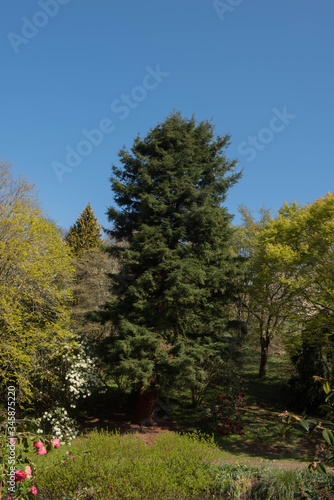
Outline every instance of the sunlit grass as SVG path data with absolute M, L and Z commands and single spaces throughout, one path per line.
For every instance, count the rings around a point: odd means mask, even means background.
M 40 478 L 36 486 L 45 500 L 58 500 L 64 496 L 84 492 L 87 487 L 99 492 L 96 496 L 99 500 L 112 499 L 183 499 L 209 495 L 215 490 L 215 479 L 208 467 L 222 463 L 222 453 L 213 442 L 197 434 L 188 435 L 168 434 L 158 436 L 152 445 L 148 446 L 139 436 L 131 435 L 109 434 L 105 432 L 98 433 L 94 431 L 83 438 L 76 440 L 69 450 L 73 458 L 60 466 L 52 468 Z M 53 463 L 57 451 L 44 458 L 44 463 Z M 88 449 L 90 453 L 83 453 Z

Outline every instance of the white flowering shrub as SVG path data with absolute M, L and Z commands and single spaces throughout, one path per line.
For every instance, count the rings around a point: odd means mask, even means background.
M 68 363 L 69 368 L 65 376 L 66 386 L 63 390 L 67 390 L 71 400 L 70 408 L 75 408 L 77 402 L 81 397 L 84 398 L 91 395 L 92 391 L 98 389 L 102 389 L 102 385 L 100 380 L 97 375 L 98 358 L 94 357 L 91 353 L 91 348 L 87 339 L 81 340 L 79 351 L 75 354 L 72 354 L 64 356 L 64 360 Z
M 37 431 L 38 434 L 49 434 L 58 439 L 61 444 L 67 444 L 71 442 L 75 438 L 78 433 L 78 429 L 76 423 L 73 419 L 69 417 L 65 408 L 58 407 L 44 413 L 41 418 L 39 422 L 39 427 L 40 427 Z
M 106 392 L 103 384 L 98 376 L 99 359 L 93 353 L 89 340 L 83 337 L 79 337 L 79 341 L 77 349 L 67 354 L 63 355 L 59 369 L 59 379 L 61 387 L 61 393 L 58 398 L 62 405 L 71 408 L 76 408 L 78 401 L 91 395 L 93 391 Z
M 46 408 L 52 408 L 43 414 L 40 420 L 40 425 L 39 434 L 44 433 L 51 434 L 62 442 L 68 443 L 78 434 L 75 422 L 68 414 L 73 412 L 79 401 L 91 395 L 93 391 L 105 392 L 104 387 L 98 376 L 98 368 L 99 362 L 98 358 L 94 356 L 90 343 L 87 339 L 79 336 L 78 341 L 78 347 L 74 350 L 69 348 L 69 352 L 59 358 L 58 366 L 55 368 L 58 374 L 57 383 L 46 389 Z

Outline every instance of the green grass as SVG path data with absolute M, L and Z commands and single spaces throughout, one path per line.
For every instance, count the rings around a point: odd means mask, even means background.
M 223 462 L 224 455 L 211 440 L 199 434 L 166 434 L 158 436 L 152 445 L 148 446 L 139 436 L 94 431 L 89 434 L 76 440 L 69 449 L 68 460 L 63 464 L 57 465 L 39 476 L 36 484 L 40 500 L 74 499 L 80 491 L 80 500 L 96 499 L 101 500 L 141 500 L 230 499 L 252 498 L 260 500 L 289 500 L 301 488 L 313 491 L 317 488 L 333 490 L 334 484 L 333 476 L 326 477 L 302 471 L 273 470 L 263 467 L 248 467 L 239 463 L 227 464 Z M 61 448 L 45 456 L 33 457 L 39 471 L 46 465 L 51 466 L 60 458 Z M 88 489 L 95 494 L 85 493 Z
M 293 471 L 280 470 L 276 471 L 272 471 L 268 472 L 263 476 L 252 490 L 252 498 L 260 500 L 290 500 L 294 498 L 294 494 L 299 492 L 301 488 L 305 487 L 305 483 L 301 475 Z
M 171 500 L 195 498 L 213 498 L 211 493 L 215 491 L 215 478 L 210 468 L 222 462 L 222 453 L 214 443 L 197 434 L 188 435 L 168 434 L 159 436 L 150 447 L 138 436 L 128 434 L 122 436 L 117 433 L 95 432 L 75 441 L 69 450 L 74 458 L 59 466 L 53 467 L 40 477 L 36 485 L 43 500 L 58 500 L 63 497 L 68 498 L 78 492 L 84 493 L 85 488 L 93 487 L 99 500 L 122 499 L 156 499 Z M 38 462 L 41 466 L 47 463 L 51 465 L 57 457 L 58 450 L 49 455 L 39 458 Z M 88 449 L 90 453 L 82 453 Z
M 279 413 L 287 409 L 291 410 L 290 404 L 292 400 L 288 385 L 289 379 L 293 373 L 293 368 L 290 360 L 283 350 L 275 344 L 268 358 L 267 376 L 263 379 L 258 379 L 260 352 L 257 346 L 244 347 L 240 363 L 241 369 L 238 376 L 246 381 L 246 402 L 249 408 L 245 413 L 245 436 L 233 435 L 226 437 L 216 435 L 216 441 L 229 458 L 250 456 L 266 460 L 297 460 L 301 462 L 306 462 L 313 458 L 309 454 L 304 442 L 305 434 L 299 426 L 288 428 L 282 423 Z M 192 429 L 205 430 L 201 421 L 201 410 L 197 408 L 192 408 L 190 392 L 182 388 L 171 390 L 168 394 L 173 405 L 172 420 L 184 428 Z M 213 396 L 217 390 L 224 392 L 221 385 L 213 385 L 207 392 L 205 396 L 206 400 Z
M 311 473 L 305 470 L 301 471 L 290 471 L 284 470 L 268 471 L 267 469 L 249 493 L 249 498 L 260 500 L 289 500 L 293 499 L 295 494 L 303 494 L 302 498 L 319 499 L 323 498 L 327 499 L 332 497 L 327 495 L 334 490 L 334 477 L 331 475 L 325 476 L 318 473 Z M 307 498 L 305 494 L 309 495 Z
M 257 404 L 263 408 L 268 408 L 281 412 L 285 406 L 293 402 L 288 386 L 289 380 L 294 372 L 294 369 L 290 359 L 282 349 L 275 349 L 273 353 L 269 351 L 266 377 L 262 379 L 258 377 L 260 354 L 259 348 L 252 346 L 243 348 L 242 365 L 241 373 L 247 381 L 247 388 L 248 402 Z
M 267 467 L 251 467 L 241 464 L 236 460 L 234 464 L 223 463 L 223 454 L 212 441 L 199 434 L 166 434 L 158 436 L 152 445 L 148 446 L 139 436 L 94 431 L 89 434 L 76 440 L 71 446 L 68 460 L 63 464 L 50 467 L 48 471 L 41 474 L 36 484 L 39 500 L 68 500 L 76 498 L 80 491 L 80 500 L 209 500 L 228 499 L 289 500 L 302 489 L 310 493 L 312 498 L 332 498 L 327 496 L 317 496 L 317 492 L 334 491 L 334 476 L 311 473 L 306 470 L 298 471 L 274 470 Z M 63 453 L 62 447 L 47 455 L 33 458 L 39 471 L 46 465 L 52 466 Z
M 232 465 L 224 464 L 212 471 L 215 475 L 216 489 L 218 498 L 244 498 L 250 494 L 253 484 L 261 474 L 263 474 L 265 470 L 264 468 L 260 468 L 248 467 L 237 463 Z

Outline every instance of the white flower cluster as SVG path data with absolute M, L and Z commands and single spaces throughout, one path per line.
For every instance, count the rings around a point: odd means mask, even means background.
M 78 433 L 78 429 L 77 428 L 74 420 L 68 416 L 67 411 L 63 408 L 58 407 L 50 411 L 44 413 L 41 419 L 40 424 L 41 427 L 46 428 L 49 433 L 54 437 L 58 438 L 61 444 L 69 443 L 75 438 Z M 38 429 L 37 433 L 43 433 L 42 429 Z
M 98 359 L 90 355 L 91 350 L 87 340 L 83 339 L 81 342 L 79 353 L 75 355 L 67 355 L 63 358 L 69 363 L 70 367 L 65 377 L 68 385 L 68 389 L 71 394 L 71 402 L 70 407 L 75 408 L 76 406 L 76 401 L 81 397 L 85 398 L 91 395 L 91 392 L 96 389 L 100 389 L 102 386 L 101 382 L 97 376 L 97 367 Z

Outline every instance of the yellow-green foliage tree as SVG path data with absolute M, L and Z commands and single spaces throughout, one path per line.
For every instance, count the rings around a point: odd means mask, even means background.
M 293 271 L 291 278 L 283 282 L 294 292 L 295 298 L 292 313 L 297 315 L 309 332 L 309 340 L 314 344 L 332 342 L 331 338 L 334 332 L 334 193 L 327 193 L 326 197 L 321 197 L 315 200 L 313 204 L 299 205 L 295 203 L 285 204 L 279 211 L 278 217 L 272 223 L 270 229 L 270 236 L 266 241 L 267 255 L 271 262 L 280 262 L 285 268 L 290 267 Z
M 54 375 L 51 368 L 53 360 L 64 351 L 65 346 L 70 346 L 74 341 L 69 322 L 68 303 L 71 298 L 71 284 L 73 276 L 73 265 L 67 244 L 61 238 L 59 229 L 46 218 L 38 204 L 33 188 L 24 178 L 14 179 L 9 164 L 2 161 L 0 165 L 0 298 L 0 382 L 3 389 L 9 385 L 15 385 L 22 405 L 34 396 L 34 385 L 44 379 L 51 379 Z
M 257 223 L 247 211 L 242 212 L 244 223 L 239 233 L 239 247 L 247 252 L 246 277 L 243 302 L 246 308 L 257 321 L 260 335 L 261 351 L 260 377 L 265 376 L 268 351 L 272 338 L 277 335 L 288 336 L 290 344 L 293 340 L 295 350 L 300 346 L 306 335 L 313 345 L 332 345 L 331 339 L 334 332 L 334 194 L 328 193 L 325 197 L 319 198 L 312 204 L 285 203 L 275 218 L 266 217 Z M 304 330 L 303 338 L 300 333 Z
M 274 337 L 283 334 L 288 323 L 288 313 L 291 309 L 292 301 L 294 294 L 286 280 L 290 280 L 295 271 L 288 265 L 283 265 L 280 259 L 273 259 L 268 246 L 271 236 L 272 227 L 275 221 L 268 210 L 262 209 L 258 212 L 259 220 L 255 219 L 254 215 L 243 205 L 240 209 L 243 222 L 236 232 L 236 247 L 238 254 L 244 257 L 244 282 L 239 298 L 239 310 L 243 311 L 248 330 L 253 332 L 258 336 L 261 349 L 259 372 L 259 377 L 262 378 L 266 376 L 267 363 L 270 346 Z

